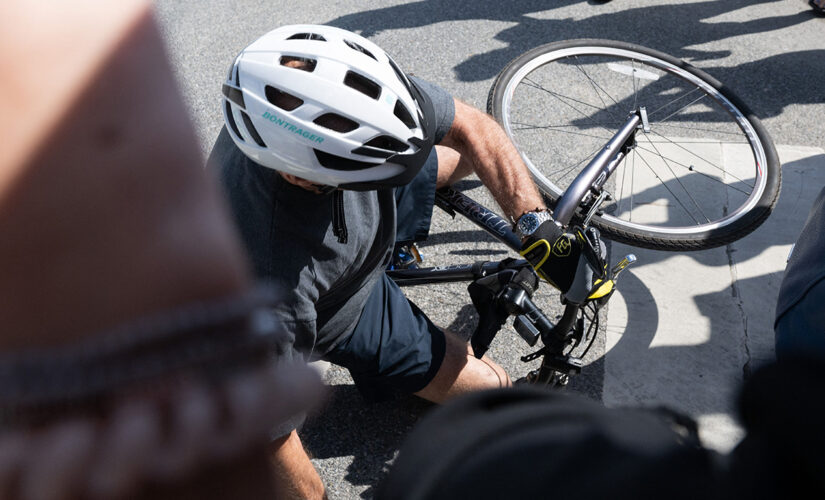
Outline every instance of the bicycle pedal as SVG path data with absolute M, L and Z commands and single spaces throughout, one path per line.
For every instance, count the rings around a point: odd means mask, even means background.
M 570 378 L 567 374 L 556 372 L 552 373 L 547 380 L 543 382 L 539 380 L 540 370 L 537 369 L 530 372 L 524 377 L 516 381 L 515 385 L 536 385 L 545 386 L 551 388 L 563 388 L 568 385 Z
M 562 388 L 567 386 L 569 382 L 570 378 L 568 374 L 556 373 L 553 377 L 551 381 L 548 385 L 555 388 Z
M 544 362 L 544 363 L 555 371 L 561 374 L 578 374 L 581 372 L 583 365 L 583 360 L 577 357 L 560 355 L 553 356 L 546 356 Z

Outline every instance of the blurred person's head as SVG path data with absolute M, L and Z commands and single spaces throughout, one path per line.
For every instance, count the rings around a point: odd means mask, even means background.
M 304 409 L 317 396 L 318 379 L 300 365 L 276 375 L 271 357 L 284 333 L 267 313 L 273 297 L 253 291 L 247 261 L 215 185 L 203 169 L 200 150 L 175 84 L 148 1 L 50 3 L 15 1 L 5 2 L 0 28 L 0 114 L 15 125 L 4 130 L 4 153 L 0 159 L 0 258 L 3 268 L 0 302 L 0 499 L 130 498 L 264 498 L 271 489 L 266 452 L 269 431 L 276 422 Z

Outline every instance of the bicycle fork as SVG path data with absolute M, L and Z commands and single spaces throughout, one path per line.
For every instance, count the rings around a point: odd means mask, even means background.
M 650 129 L 646 109 L 643 106 L 629 115 L 626 122 L 604 147 L 576 177 L 558 201 L 553 212 L 554 219 L 565 226 L 569 224 L 584 200 L 594 194 L 599 198 L 592 203 L 586 217 L 584 227 L 595 213 L 598 207 L 609 195 L 602 189 L 605 183 L 621 162 L 627 153 L 635 144 L 635 134 L 640 127 L 646 134 Z

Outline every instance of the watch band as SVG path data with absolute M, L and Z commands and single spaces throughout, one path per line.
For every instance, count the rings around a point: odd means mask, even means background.
M 521 215 L 515 224 L 514 231 L 519 238 L 523 239 L 535 232 L 542 223 L 548 220 L 552 220 L 551 214 L 546 210 L 538 210 L 536 211 L 530 211 Z

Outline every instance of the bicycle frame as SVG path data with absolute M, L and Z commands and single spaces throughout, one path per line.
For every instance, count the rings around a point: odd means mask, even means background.
M 643 108 L 630 114 L 626 123 L 607 143 L 604 147 L 579 174 L 557 201 L 553 213 L 554 220 L 565 227 L 570 223 L 589 195 L 601 193 L 604 185 L 624 157 L 640 125 L 646 126 L 646 115 Z M 507 220 L 460 192 L 448 187 L 436 191 L 435 204 L 453 216 L 460 214 L 515 251 L 519 251 L 522 243 Z M 401 286 L 461 281 L 476 279 L 482 270 L 473 271 L 479 264 L 428 268 L 391 270 L 387 274 Z
M 570 224 L 579 210 L 587 210 L 580 224 L 585 227 L 598 206 L 605 198 L 603 187 L 633 144 L 636 130 L 647 127 L 646 113 L 643 108 L 630 114 L 627 121 L 573 181 L 556 203 L 553 212 L 554 219 L 563 226 Z M 556 325 L 552 325 L 528 298 L 518 297 L 519 307 L 526 300 L 531 315 L 538 315 L 539 324 L 550 325 L 539 332 L 526 332 L 522 329 L 517 328 L 524 339 L 533 346 L 540 333 L 544 346 L 544 360 L 537 376 L 539 383 L 550 383 L 554 373 L 569 374 L 581 370 L 581 360 L 562 355 L 561 351 L 567 335 L 573 328 L 579 316 L 580 306 L 568 304 L 562 317 Z M 513 231 L 511 223 L 502 217 L 455 189 L 448 187 L 436 191 L 435 204 L 453 216 L 460 214 L 515 251 L 519 251 L 523 243 Z M 505 261 L 478 262 L 473 264 L 419 268 L 394 269 L 385 272 L 400 286 L 408 286 L 478 280 L 502 270 L 505 266 L 516 267 L 529 265 L 523 260 L 511 261 L 505 265 Z
M 605 146 L 578 175 L 559 199 L 553 212 L 554 219 L 560 224 L 565 225 L 569 224 L 576 212 L 585 201 L 589 193 L 600 194 L 605 183 L 618 166 L 633 142 L 636 132 L 641 124 L 646 130 L 648 126 L 645 108 L 641 108 L 630 114 L 626 123 L 610 140 Z

